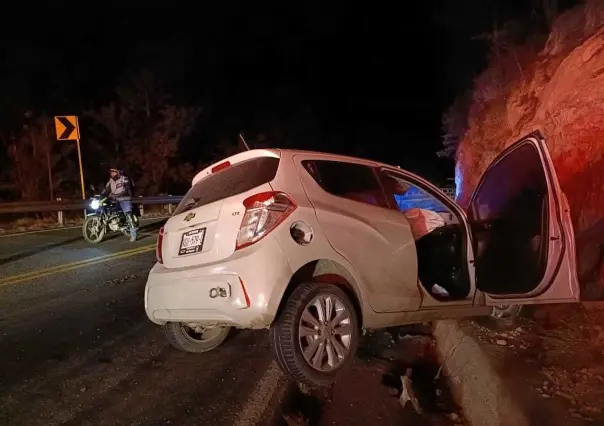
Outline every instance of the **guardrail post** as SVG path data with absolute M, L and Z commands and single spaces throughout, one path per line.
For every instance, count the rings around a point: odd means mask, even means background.
M 58 211 L 58 222 L 59 226 L 64 226 L 64 222 L 63 211 Z M 56 201 L 60 202 L 61 200 L 61 198 L 56 198 Z
M 173 210 L 173 205 L 170 201 L 168 204 L 168 212 L 171 217 Z M 168 197 L 172 197 L 169 193 L 168 196 Z
M 139 205 L 139 209 L 140 217 L 143 217 L 144 213 L 144 204 L 141 202 Z M 138 197 L 141 199 L 144 197 L 140 196 Z

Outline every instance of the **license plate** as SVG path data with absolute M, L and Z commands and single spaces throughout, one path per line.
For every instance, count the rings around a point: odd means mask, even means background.
M 185 233 L 182 236 L 179 252 L 179 256 L 197 253 L 202 250 L 206 231 L 206 228 L 202 228 L 200 229 L 192 230 Z

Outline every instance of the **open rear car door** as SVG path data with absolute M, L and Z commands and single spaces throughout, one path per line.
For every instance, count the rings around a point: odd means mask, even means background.
M 576 268 L 575 242 L 568 203 L 560 188 L 553 164 L 542 136 L 538 131 L 516 142 L 495 159 L 485 172 L 472 196 L 467 216 L 472 230 L 476 283 L 477 288 L 486 294 L 486 305 L 541 304 L 579 301 L 580 292 Z

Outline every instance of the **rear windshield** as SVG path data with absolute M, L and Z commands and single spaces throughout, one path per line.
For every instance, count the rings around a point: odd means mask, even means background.
M 233 165 L 206 177 L 193 186 L 187 193 L 177 208 L 174 214 L 179 214 L 185 211 L 245 192 L 273 180 L 277 172 L 279 162 L 279 158 L 269 157 L 256 157 Z

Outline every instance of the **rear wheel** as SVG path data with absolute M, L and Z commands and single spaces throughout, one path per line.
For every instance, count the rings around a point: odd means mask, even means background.
M 228 336 L 231 327 L 202 327 L 194 323 L 183 323 L 169 322 L 164 325 L 164 331 L 169 343 L 175 348 L 185 352 L 198 353 L 206 352 L 214 349 L 224 342 Z
M 296 288 L 286 302 L 283 310 L 270 329 L 270 339 L 280 367 L 298 381 L 314 386 L 327 386 L 335 382 L 339 374 L 351 365 L 358 347 L 359 329 L 358 315 L 355 306 L 345 292 L 336 286 L 327 284 L 306 283 Z
M 83 223 L 82 230 L 84 238 L 88 243 L 95 244 L 99 243 L 103 240 L 105 233 L 105 229 L 99 216 L 88 216 Z

